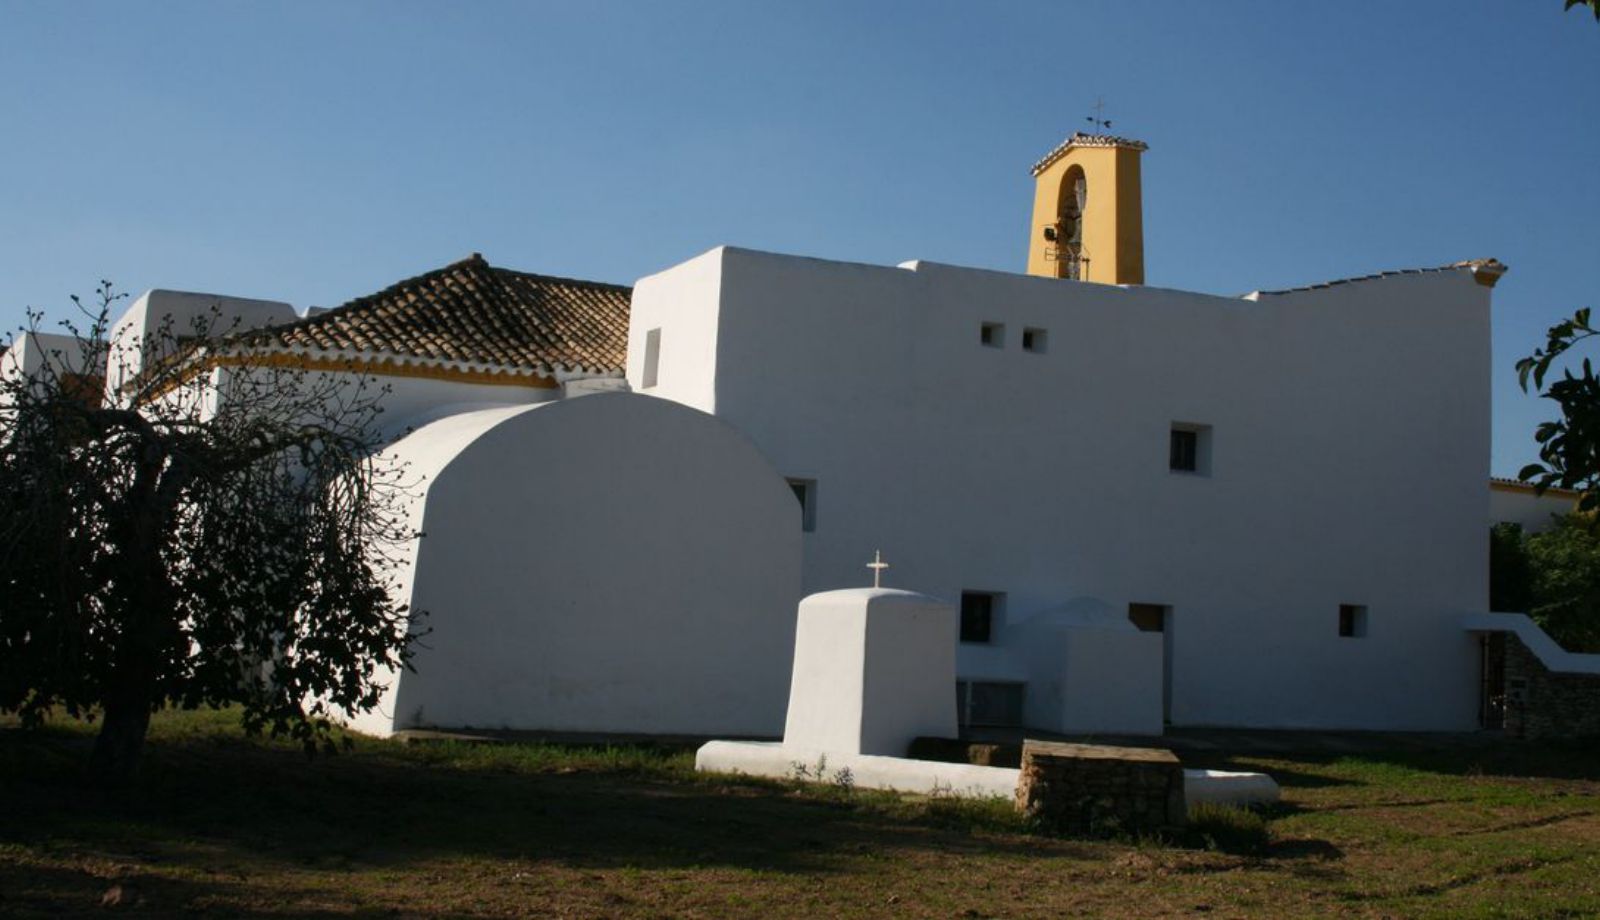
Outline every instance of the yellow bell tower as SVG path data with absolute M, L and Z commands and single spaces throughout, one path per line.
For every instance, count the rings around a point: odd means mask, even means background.
M 1148 146 L 1143 142 L 1106 134 L 1089 134 L 1075 133 L 1033 166 L 1036 190 L 1031 227 L 1027 272 L 1031 275 L 1115 284 L 1144 284 L 1140 155 Z

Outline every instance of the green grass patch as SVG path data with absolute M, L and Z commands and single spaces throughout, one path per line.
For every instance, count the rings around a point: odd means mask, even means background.
M 1260 812 L 1244 808 L 1210 803 L 1199 803 L 1188 808 L 1188 824 L 1183 839 L 1190 845 L 1232 854 L 1263 855 L 1270 849 L 1271 837 L 1267 819 Z
M 118 912 L 134 916 L 524 916 L 529 914 L 626 917 L 871 916 L 1410 916 L 1471 917 L 1600 915 L 1600 760 L 1586 747 L 1500 745 L 1428 752 L 1228 758 L 1216 767 L 1266 770 L 1285 783 L 1284 803 L 1260 812 L 1197 808 L 1181 847 L 1155 840 L 1071 840 L 1033 834 L 1008 803 L 866 791 L 841 782 L 814 783 L 697 774 L 689 747 L 666 745 L 403 743 L 356 737 L 342 754 L 308 759 L 296 745 L 243 737 L 234 712 L 160 713 L 135 794 L 128 802 L 107 803 L 81 782 L 94 727 L 62 720 L 32 734 L 0 720 L 0 914 L 25 917 L 104 913 L 99 900 L 119 888 Z

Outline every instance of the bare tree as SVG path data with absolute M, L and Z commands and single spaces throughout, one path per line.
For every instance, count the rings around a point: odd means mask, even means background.
M 94 307 L 79 306 L 85 328 L 64 323 L 80 342 L 81 355 L 51 353 L 38 369 L 0 381 L 0 699 L 0 710 L 19 713 L 25 724 L 38 724 L 54 709 L 102 721 L 90 761 L 91 775 L 108 787 L 127 784 L 139 761 L 152 712 L 162 707 L 241 706 L 246 730 L 295 737 L 310 750 L 329 745 L 331 718 L 372 708 L 381 696 L 380 674 L 408 664 L 416 633 L 392 583 L 393 550 L 417 536 L 406 520 L 403 472 L 378 461 L 376 425 L 383 390 L 362 374 L 306 373 L 264 349 L 262 339 L 223 328 L 216 314 L 184 331 L 165 323 L 138 342 L 108 341 L 110 309 L 120 297 L 103 282 Z M 128 357 L 123 349 L 138 349 L 138 370 L 129 380 L 94 393 L 80 369 Z M 37 330 L 41 317 L 31 312 L 27 333 Z

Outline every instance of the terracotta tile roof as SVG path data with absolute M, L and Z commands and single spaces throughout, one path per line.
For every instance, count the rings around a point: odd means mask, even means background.
M 1033 165 L 1031 172 L 1036 177 L 1046 168 L 1066 154 L 1071 147 L 1122 147 L 1139 151 L 1147 150 L 1148 146 L 1145 142 L 1114 135 L 1076 132 Z
M 1509 269 L 1506 265 L 1493 258 L 1463 261 L 1436 267 L 1385 271 L 1363 276 L 1335 280 L 1286 289 L 1259 291 L 1247 296 L 1266 296 L 1329 288 L 1334 286 L 1403 275 L 1435 273 L 1467 269 L 1482 283 L 1490 287 Z
M 493 267 L 476 252 L 467 259 L 397 283 L 384 290 L 289 324 L 267 328 L 240 337 L 250 344 L 264 344 L 298 353 L 393 357 L 414 364 L 553 376 L 576 371 L 605 374 L 622 372 L 625 362 L 631 291 L 629 287 L 526 273 Z

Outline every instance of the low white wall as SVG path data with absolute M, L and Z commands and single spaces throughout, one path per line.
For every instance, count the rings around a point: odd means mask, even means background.
M 928 794 L 947 794 L 968 797 L 1013 797 L 1019 772 L 1015 769 L 915 760 L 897 757 L 819 751 L 777 743 L 713 741 L 702 746 L 696 753 L 696 769 L 703 772 L 721 772 L 783 779 L 802 778 L 798 770 L 803 767 L 809 777 L 824 782 L 841 782 L 841 771 L 848 770 L 849 781 L 854 787 Z M 815 776 L 820 763 L 822 776 Z
M 1503 632 L 1515 634 L 1546 668 L 1555 673 L 1600 675 L 1600 654 L 1573 653 L 1565 650 L 1527 615 L 1515 613 L 1484 613 L 1465 616 L 1460 624 L 1468 633 Z
M 988 797 L 1013 798 L 1020 773 L 1018 769 L 968 765 L 890 757 L 809 750 L 778 743 L 715 741 L 703 745 L 696 753 L 696 770 L 783 779 L 801 779 L 823 783 L 843 783 L 846 774 L 850 785 L 861 788 L 982 798 Z M 1237 806 L 1261 805 L 1279 801 L 1280 786 L 1266 774 L 1184 769 L 1185 804 L 1210 803 Z

